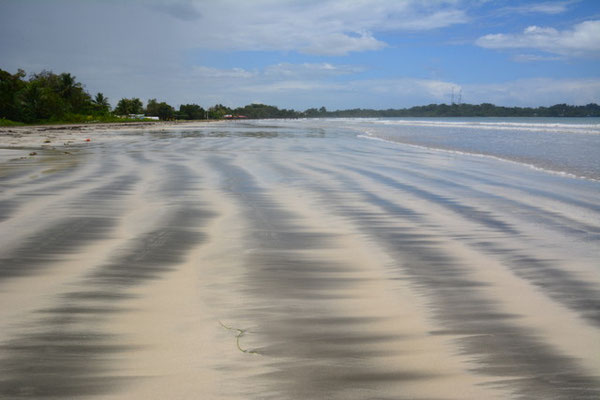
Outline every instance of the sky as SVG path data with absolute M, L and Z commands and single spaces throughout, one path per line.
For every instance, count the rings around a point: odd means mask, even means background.
M 477 104 L 486 102 L 506 106 L 546 106 L 559 103 L 577 104 L 600 103 L 600 0 L 522 1 L 494 0 L 85 0 L 0 0 L 0 69 L 15 73 L 20 67 L 29 74 L 47 70 L 57 73 L 68 72 L 76 76 L 90 94 L 101 92 L 115 105 L 120 98 L 158 99 L 174 106 L 193 103 L 206 107 L 219 103 L 231 107 L 260 103 L 299 110 L 324 106 L 329 110 L 355 108 L 401 108 L 425 104 L 459 102 Z

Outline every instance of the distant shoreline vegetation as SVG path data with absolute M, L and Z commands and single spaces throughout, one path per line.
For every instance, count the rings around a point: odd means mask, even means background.
M 582 106 L 562 104 L 546 107 L 506 107 L 485 103 L 477 105 L 469 104 L 433 104 L 408 108 L 379 110 L 371 109 L 354 109 L 329 111 L 324 107 L 299 111 L 261 104 L 252 104 L 233 109 L 219 104 L 206 109 L 196 104 L 181 104 L 178 110 L 165 102 L 150 99 L 145 107 L 139 98 L 122 98 L 113 110 L 103 93 L 98 93 L 93 97 L 85 90 L 83 84 L 77 82 L 75 77 L 69 73 L 56 74 L 45 70 L 26 79 L 26 73 L 20 68 L 15 75 L 0 69 L 0 126 L 10 126 L 26 124 L 53 123 L 126 122 L 146 117 L 163 120 L 190 120 L 239 118 L 258 119 L 281 118 L 366 118 L 415 117 L 600 117 L 600 105 L 593 103 Z

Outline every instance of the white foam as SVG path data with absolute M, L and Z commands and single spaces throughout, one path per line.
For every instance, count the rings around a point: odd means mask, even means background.
M 540 132 L 572 133 L 581 134 L 600 134 L 600 124 L 583 124 L 555 123 L 504 122 L 488 122 L 466 121 L 450 121 L 444 120 L 440 121 L 420 120 L 376 120 L 375 123 L 383 125 L 400 126 L 427 127 L 452 128 L 477 129 L 480 130 L 506 130 L 517 131 Z

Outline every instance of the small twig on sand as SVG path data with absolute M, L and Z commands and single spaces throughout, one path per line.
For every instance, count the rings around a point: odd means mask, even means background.
M 243 349 L 240 344 L 240 338 L 245 334 L 247 330 L 244 330 L 233 327 L 229 327 L 219 320 L 218 319 L 219 324 L 224 328 L 231 331 L 236 332 L 236 343 L 237 347 L 241 352 L 249 354 L 259 354 L 259 353 L 253 350 L 251 350 Z

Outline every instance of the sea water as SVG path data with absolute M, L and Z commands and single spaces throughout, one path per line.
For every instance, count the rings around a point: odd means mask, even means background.
M 516 162 L 555 173 L 559 173 L 587 179 L 600 180 L 600 118 L 388 118 L 390 119 L 345 120 L 344 124 L 352 125 L 362 132 L 358 137 L 376 139 L 441 150 L 493 157 L 504 160 Z

